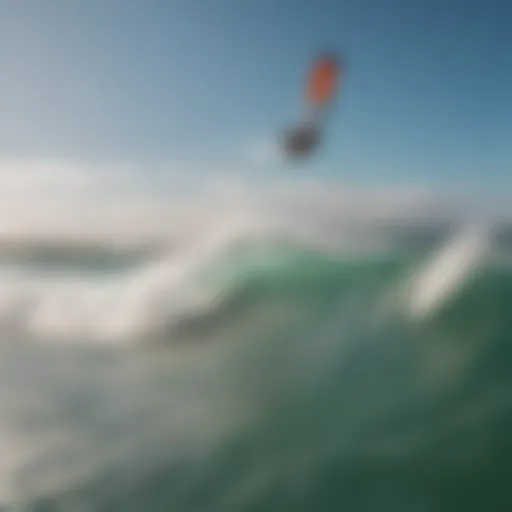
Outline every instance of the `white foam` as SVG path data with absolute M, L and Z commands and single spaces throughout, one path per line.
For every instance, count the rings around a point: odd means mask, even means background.
M 139 338 L 163 328 L 177 319 L 215 306 L 215 300 L 219 298 L 219 290 L 196 281 L 197 276 L 217 259 L 221 257 L 239 235 L 249 231 L 242 219 L 236 219 L 231 222 L 177 249 L 169 251 L 157 260 L 150 261 L 126 274 L 118 276 L 81 277 L 25 274 L 21 271 L 4 274 L 2 290 L 0 297 L 0 324 L 27 332 L 38 340 L 66 341 L 80 339 L 112 342 Z
M 417 272 L 412 278 L 409 288 L 409 311 L 414 318 L 424 318 L 433 314 L 437 311 L 466 284 L 478 267 L 485 259 L 489 252 L 490 228 L 486 225 L 470 225 L 462 229 L 433 255 Z

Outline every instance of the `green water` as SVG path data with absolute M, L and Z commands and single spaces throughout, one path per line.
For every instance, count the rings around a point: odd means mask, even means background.
M 219 288 L 218 301 L 209 308 L 169 327 L 168 334 L 158 344 L 135 347 L 4 345 L 0 365 L 0 425 L 5 444 L 15 436 L 33 458 L 6 473 L 18 486 L 21 504 L 32 510 L 164 511 L 317 511 L 474 511 L 507 510 L 512 506 L 511 470 L 512 444 L 512 273 L 488 266 L 428 322 L 413 322 L 404 313 L 404 304 L 393 304 L 381 313 L 379 309 L 389 292 L 413 267 L 415 260 L 389 258 L 345 261 L 333 256 L 294 252 L 250 259 L 240 256 L 197 275 L 199 280 Z

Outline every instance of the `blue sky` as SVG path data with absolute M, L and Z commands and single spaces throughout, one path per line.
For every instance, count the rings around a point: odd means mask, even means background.
M 302 81 L 310 55 L 326 47 L 341 50 L 348 62 L 346 81 L 329 126 L 326 144 L 314 159 L 315 172 L 354 181 L 438 183 L 475 180 L 501 184 L 508 182 L 512 160 L 512 58 L 512 4 L 505 0 L 386 0 L 5 0 L 0 3 L 0 158 L 64 158 L 82 161 L 194 161 L 243 164 L 244 149 L 261 138 L 271 138 L 299 117 Z

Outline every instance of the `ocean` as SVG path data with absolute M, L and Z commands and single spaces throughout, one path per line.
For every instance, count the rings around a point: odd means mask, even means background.
M 0 271 L 3 284 L 0 299 L 0 511 L 202 512 L 365 511 L 419 512 L 508 510 L 512 504 L 511 472 L 512 446 L 512 273 L 505 256 L 498 258 L 482 232 L 410 225 L 389 229 L 374 244 L 340 237 L 341 244 L 324 245 L 299 238 L 217 229 L 187 244 L 175 242 L 141 250 L 98 247 L 88 251 L 41 244 L 3 252 Z

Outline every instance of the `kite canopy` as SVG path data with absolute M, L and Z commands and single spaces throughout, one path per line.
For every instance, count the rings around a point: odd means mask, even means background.
M 307 101 L 314 106 L 322 106 L 331 100 L 334 95 L 337 85 L 339 70 L 338 60 L 333 55 L 327 54 L 318 56 L 315 60 L 308 76 L 307 93 Z

